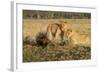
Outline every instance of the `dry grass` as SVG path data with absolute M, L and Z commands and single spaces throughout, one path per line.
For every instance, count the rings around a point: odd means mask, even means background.
M 42 19 L 38 20 L 29 19 L 25 19 L 23 22 L 23 30 L 24 36 L 29 36 L 34 37 L 36 34 L 37 33 L 41 31 L 45 31 L 48 25 L 56 22 L 59 22 L 60 19 L 46 19 L 48 20 L 44 19 L 46 20 Z M 90 34 L 90 20 L 88 19 L 65 19 L 63 20 L 68 22 L 68 25 L 70 25 L 72 29 L 82 34 Z
M 82 60 L 91 59 L 91 47 L 90 45 L 86 47 L 85 46 L 77 45 L 72 45 L 70 41 L 65 41 L 65 45 L 62 46 L 58 44 L 54 43 L 49 43 L 49 45 L 47 47 L 43 48 L 40 46 L 35 45 L 37 44 L 33 45 L 29 44 L 31 43 L 25 44 L 23 46 L 23 62 L 33 62 L 48 61 L 54 61 L 69 60 Z M 46 29 L 48 25 L 59 21 L 61 19 L 46 19 L 48 20 L 44 19 L 46 20 L 42 19 L 38 20 L 29 19 L 25 19 L 24 21 L 23 19 L 23 34 L 25 39 L 25 37 L 29 36 L 29 39 L 28 37 L 27 41 L 31 41 L 29 40 L 32 39 L 34 40 L 37 33 L 41 31 L 46 31 Z M 69 27 L 80 34 L 87 34 L 90 38 L 90 32 L 91 34 L 90 30 L 91 30 L 90 26 L 91 28 L 90 24 L 91 24 L 89 19 L 64 19 L 65 22 L 66 20 L 71 27 Z M 22 40 L 25 41 L 24 39 Z

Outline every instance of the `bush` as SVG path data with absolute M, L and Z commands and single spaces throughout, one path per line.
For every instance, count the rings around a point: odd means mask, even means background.
M 50 42 L 50 41 L 47 36 L 47 33 L 45 32 L 39 32 L 38 34 L 37 32 L 36 38 L 36 42 L 38 46 L 42 46 L 44 49 Z
M 68 45 L 72 44 L 72 41 L 68 39 L 64 39 L 66 40 L 62 40 L 60 44 L 61 46 Z
M 23 41 L 23 45 L 29 45 L 33 46 L 37 44 L 36 43 L 35 40 L 30 38 L 30 36 L 25 36 L 27 37 L 24 37 Z

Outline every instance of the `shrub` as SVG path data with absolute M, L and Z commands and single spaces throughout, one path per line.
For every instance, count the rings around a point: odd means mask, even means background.
M 38 46 L 42 46 L 44 48 L 48 45 L 50 41 L 47 36 L 47 33 L 45 32 L 38 32 L 36 36 L 36 42 Z
M 66 40 L 67 39 L 63 40 L 62 40 L 60 44 L 61 45 L 63 46 L 66 45 L 72 44 L 72 41 L 68 39 Z
M 29 36 L 25 36 L 27 37 L 24 37 L 23 42 L 24 45 L 29 44 L 30 37 Z
M 24 49 L 23 50 L 23 62 L 31 62 L 32 60 L 32 52 L 30 47 L 28 46 Z
M 33 46 L 37 44 L 36 43 L 35 40 L 30 38 L 30 36 L 25 36 L 27 37 L 24 37 L 23 41 L 23 45 L 29 45 Z

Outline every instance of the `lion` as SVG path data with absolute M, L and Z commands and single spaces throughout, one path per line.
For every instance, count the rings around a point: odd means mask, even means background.
M 76 32 L 71 29 L 67 29 L 66 33 L 66 37 L 74 42 L 72 43 L 75 44 L 80 44 L 85 46 L 87 46 L 85 45 L 90 46 L 90 37 L 88 35 L 84 34 L 80 34 Z
M 57 24 L 59 23 L 52 23 L 54 24 L 49 24 L 47 27 L 47 36 L 50 41 L 55 41 L 57 36 L 58 35 L 60 35 L 57 33 L 60 33 L 58 25 Z
M 53 41 L 51 40 L 55 41 L 60 42 L 64 40 L 64 34 L 66 27 L 67 29 L 67 24 L 66 26 L 67 22 L 63 21 L 59 21 L 59 22 L 51 24 L 50 23 L 47 27 L 47 35 L 49 39 L 49 40 Z

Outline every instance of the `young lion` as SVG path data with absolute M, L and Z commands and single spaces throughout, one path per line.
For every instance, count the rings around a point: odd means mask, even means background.
M 80 44 L 85 46 L 86 45 L 90 46 L 90 39 L 88 35 L 82 34 L 83 35 L 79 34 L 71 29 L 68 29 L 66 32 L 66 36 L 67 38 L 72 40 L 73 42 L 73 44 Z
M 59 29 L 59 28 L 57 24 L 59 23 L 52 23 L 54 24 L 49 24 L 47 28 L 47 35 L 49 40 L 54 41 L 55 41 L 58 33 L 60 32 Z
M 61 42 L 64 38 L 64 34 L 66 27 L 66 23 L 68 22 L 60 21 L 57 23 L 49 24 L 47 28 L 47 35 L 49 39 L 49 40 L 53 40 L 59 42 Z

